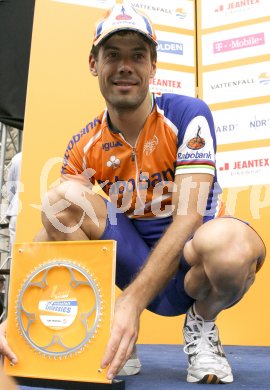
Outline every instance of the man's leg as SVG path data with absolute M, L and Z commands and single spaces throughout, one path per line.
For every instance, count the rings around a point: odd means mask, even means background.
M 201 226 L 196 232 L 192 240 L 187 243 L 184 250 L 184 256 L 191 267 L 185 278 L 185 290 L 191 297 L 195 299 L 195 303 L 187 314 L 184 329 L 184 335 L 186 343 L 185 351 L 189 356 L 188 381 L 204 383 L 228 383 L 233 381 L 232 373 L 219 340 L 218 330 L 214 323 L 216 316 L 223 310 L 240 300 L 255 280 L 256 270 L 262 265 L 265 255 L 265 248 L 261 239 L 251 227 L 241 221 L 231 218 L 219 218 L 210 221 Z

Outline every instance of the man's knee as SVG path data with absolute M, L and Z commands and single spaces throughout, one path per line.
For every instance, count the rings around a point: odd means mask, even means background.
M 192 244 L 193 252 L 198 254 L 203 260 L 205 262 L 216 259 L 220 264 L 223 259 L 223 263 L 231 265 L 229 267 L 243 267 L 245 264 L 250 265 L 259 258 L 263 259 L 265 255 L 265 250 L 263 242 L 255 231 L 247 224 L 239 220 L 232 218 L 217 218 L 206 223 L 197 230 L 192 240 Z

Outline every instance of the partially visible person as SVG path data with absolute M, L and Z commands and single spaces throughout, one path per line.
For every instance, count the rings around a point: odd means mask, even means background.
M 5 356 L 10 360 L 10 364 L 14 364 L 17 363 L 17 358 L 13 352 L 11 351 L 9 347 L 5 335 L 6 337 L 6 327 L 7 321 L 5 320 L 4 322 L 0 324 L 0 358 L 3 352 L 3 356 Z M 19 390 L 19 387 L 18 387 L 13 379 L 5 374 L 2 368 L 0 366 L 0 390 Z
M 13 351 L 10 348 L 7 341 L 6 336 L 7 320 L 4 320 L 0 325 L 0 358 L 5 356 L 6 357 L 9 359 L 11 364 L 16 364 L 18 361 L 17 357 Z
M 19 152 L 12 158 L 11 163 L 10 169 L 8 174 L 7 183 L 8 197 L 7 195 L 8 203 L 8 208 L 6 214 L 6 216 L 9 221 L 10 246 L 11 248 L 15 240 L 16 234 L 16 228 L 17 218 L 19 206 L 19 201 L 20 179 L 22 154 L 23 152 Z
M 1 321 L 4 310 L 4 303 L 5 291 L 6 279 L 5 275 L 0 275 L 0 321 Z
M 19 389 L 18 385 L 17 387 L 13 379 L 5 374 L 1 369 L 0 372 L 0 390 L 19 390 Z

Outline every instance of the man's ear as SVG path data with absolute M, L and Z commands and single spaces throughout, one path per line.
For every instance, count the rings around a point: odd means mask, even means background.
M 152 65 L 152 69 L 150 74 L 150 78 L 153 78 L 155 76 L 157 67 L 157 61 L 155 60 L 153 60 Z
M 96 77 L 97 76 L 98 76 L 97 70 L 97 66 L 96 61 L 92 53 L 90 53 L 89 58 L 89 68 L 92 75 Z

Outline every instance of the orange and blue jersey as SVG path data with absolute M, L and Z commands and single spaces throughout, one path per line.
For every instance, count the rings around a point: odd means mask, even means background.
M 68 175 L 79 175 L 92 184 L 98 183 L 107 195 L 120 206 L 129 218 L 147 220 L 165 217 L 172 213 L 167 206 L 171 205 L 172 197 L 172 183 L 177 174 L 188 174 L 205 173 L 214 176 L 213 186 L 210 191 L 205 214 L 206 219 L 212 218 L 216 215 L 218 206 L 218 196 L 221 191 L 217 181 L 215 163 L 216 143 L 214 125 L 211 113 L 207 105 L 201 99 L 172 94 L 154 95 L 152 111 L 140 132 L 135 146 L 130 145 L 120 132 L 113 130 L 110 124 L 108 111 L 105 110 L 78 133 L 73 136 L 68 145 L 65 153 L 62 174 L 64 178 Z

